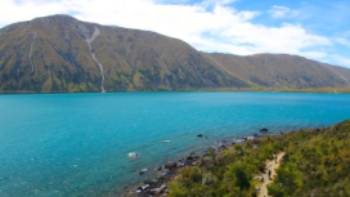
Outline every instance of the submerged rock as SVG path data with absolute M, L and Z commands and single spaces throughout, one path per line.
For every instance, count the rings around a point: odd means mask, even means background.
M 270 131 L 266 128 L 262 128 L 261 130 L 260 128 L 260 133 L 268 133 Z
M 146 168 L 142 168 L 144 169 L 140 170 L 139 175 L 143 175 L 148 172 L 148 169 Z
M 199 138 L 203 138 L 203 134 L 198 134 L 197 137 Z

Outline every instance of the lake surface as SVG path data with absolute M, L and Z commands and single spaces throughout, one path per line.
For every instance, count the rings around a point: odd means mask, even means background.
M 253 134 L 261 128 L 266 127 L 273 131 L 287 130 L 304 127 L 326 126 L 350 118 L 350 94 L 313 94 L 291 93 L 115 93 L 113 94 L 53 94 L 31 95 L 0 95 L 0 197 L 38 197 L 107 196 L 114 195 L 124 187 L 139 180 L 138 171 L 143 168 L 153 168 L 167 160 L 180 157 L 190 151 L 206 147 L 222 138 Z M 138 152 L 141 157 L 135 161 L 128 160 L 127 154 L 132 151 Z M 210 136 L 208 140 L 200 139 L 195 136 L 200 133 Z M 171 143 L 162 143 L 163 140 L 171 140 Z

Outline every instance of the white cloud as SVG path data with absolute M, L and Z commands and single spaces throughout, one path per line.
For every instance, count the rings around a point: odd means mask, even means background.
M 234 0 L 223 0 L 217 1 L 209 0 L 196 4 L 177 4 L 157 3 L 156 0 L 51 0 L 47 1 L 41 0 L 1 0 L 0 5 L 0 13 L 2 13 L 0 20 L 0 24 L 4 25 L 22 20 L 28 20 L 38 16 L 42 16 L 59 13 L 63 13 L 67 14 L 71 13 L 80 20 L 90 21 L 110 25 L 116 25 L 126 27 L 155 31 L 163 34 L 181 39 L 191 44 L 199 50 L 225 52 L 243 55 L 268 52 L 271 53 L 289 53 L 303 55 L 320 59 L 326 59 L 323 52 L 307 49 L 327 46 L 331 46 L 334 42 L 326 37 L 310 33 L 301 26 L 292 24 L 284 24 L 280 26 L 274 27 L 258 24 L 251 22 L 261 13 L 247 10 L 239 11 L 228 5 L 234 2 Z M 207 8 L 209 2 L 212 9 Z
M 290 8 L 283 6 L 278 5 L 274 5 L 269 11 L 269 13 L 271 16 L 271 17 L 280 19 L 283 18 L 291 18 L 295 17 L 299 15 L 299 12 Z
M 340 38 L 336 38 L 334 39 L 336 43 L 337 43 L 346 47 L 349 47 L 350 49 L 350 40 L 347 40 L 349 39 L 338 37 Z
M 325 62 L 335 65 L 340 65 L 350 68 L 350 58 L 342 55 L 336 54 L 328 54 L 327 59 L 326 58 Z
M 311 51 L 306 51 L 299 54 L 300 55 L 302 55 L 309 58 L 318 60 L 322 61 L 321 60 L 326 62 L 327 60 L 327 58 L 328 54 L 326 52 L 322 51 L 315 51 L 309 50 Z
M 0 21 L 0 25 L 5 25 L 11 23 L 20 21 L 29 20 L 35 17 L 49 15 L 55 13 L 62 13 L 66 11 L 67 9 L 64 4 L 49 2 L 45 2 L 41 0 L 33 1 L 28 1 L 20 0 L 22 1 L 10 0 L 1 0 L 0 5 L 0 10 L 1 14 Z

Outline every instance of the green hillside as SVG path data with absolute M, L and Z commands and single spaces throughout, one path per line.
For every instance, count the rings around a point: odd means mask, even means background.
M 54 15 L 14 24 L 0 29 L 0 92 L 71 92 L 128 91 L 185 90 L 212 89 L 210 90 L 227 89 L 257 88 L 299 89 L 312 88 L 334 88 L 341 89 L 350 87 L 350 70 L 321 63 L 297 56 L 264 54 L 251 56 L 239 56 L 223 54 L 211 54 L 198 51 L 183 41 L 165 36 L 152 32 L 102 25 L 80 21 L 72 17 L 64 15 Z
M 209 61 L 200 53 L 184 42 L 157 34 L 157 33 L 105 26 L 79 21 L 71 17 L 62 15 L 56 15 L 48 17 L 40 18 L 27 22 L 19 23 L 3 28 L 0 34 L 0 90 L 5 91 L 65 92 L 84 91 L 100 91 L 104 89 L 108 91 L 143 90 L 165 90 L 211 88 L 224 87 L 246 87 L 247 83 L 224 72 Z
M 211 59 L 212 59 L 216 62 L 218 66 L 229 73 L 233 73 L 241 79 L 252 85 L 265 87 L 284 88 L 309 88 L 332 87 L 348 87 L 350 80 L 350 70 L 340 67 L 330 65 L 307 59 L 303 57 L 293 55 L 281 54 L 260 54 L 248 56 L 238 56 L 226 54 L 219 54 L 209 54 Z
M 323 129 L 306 129 L 282 135 L 265 137 L 239 145 L 235 145 L 218 153 L 210 152 L 200 160 L 199 165 L 184 168 L 180 170 L 175 178 L 171 181 L 168 196 L 175 197 L 214 197 L 257 196 L 260 180 L 255 177 L 265 171 L 265 161 L 273 159 L 273 155 L 281 152 L 285 153 L 280 166 L 277 171 L 277 176 L 273 179 L 273 183 L 268 186 L 270 196 L 293 196 L 297 197 L 308 196 L 326 197 L 337 196 L 350 196 L 350 122 L 348 121 L 332 127 Z

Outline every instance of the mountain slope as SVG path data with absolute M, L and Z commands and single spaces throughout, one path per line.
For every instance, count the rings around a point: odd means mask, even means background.
M 215 53 L 217 54 L 208 54 L 209 57 L 217 63 L 217 65 L 226 71 L 240 77 L 240 79 L 248 82 L 253 85 L 269 87 L 308 88 L 331 87 L 345 87 L 349 85 L 350 79 L 350 70 L 343 68 L 321 63 L 298 56 L 295 56 L 283 54 L 276 55 L 272 54 L 262 54 L 247 56 L 239 56 Z
M 239 87 L 246 86 L 245 82 L 229 75 L 217 67 L 200 53 L 182 41 L 166 37 L 155 33 L 114 27 L 103 26 L 96 24 L 81 22 L 69 16 L 57 15 L 52 17 L 39 18 L 29 22 L 20 23 L 9 26 L 1 30 L 0 39 L 0 90 L 7 91 L 35 91 L 54 92 L 77 91 L 92 91 L 147 90 L 228 87 L 234 86 Z
M 299 88 L 322 87 L 344 87 L 349 85 L 350 73 L 348 69 L 335 67 L 306 59 L 301 57 L 282 55 L 260 55 L 243 57 L 223 54 L 210 54 L 199 52 L 183 41 L 168 37 L 152 32 L 100 25 L 79 21 L 69 16 L 61 15 L 48 16 L 30 21 L 18 23 L 0 29 L 0 92 L 65 92 L 88 91 L 118 91 L 141 90 L 173 90 L 213 88 L 246 88 L 258 86 L 267 87 L 286 87 Z

